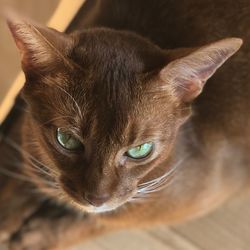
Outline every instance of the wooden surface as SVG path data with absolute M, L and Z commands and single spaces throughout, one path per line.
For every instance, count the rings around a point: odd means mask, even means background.
M 153 250 L 250 250 L 250 196 L 246 197 L 242 197 L 232 200 L 214 212 L 209 215 L 194 221 L 178 226 L 172 227 L 162 226 L 148 230 L 132 230 L 113 233 L 96 239 L 81 245 L 72 248 L 69 250 Z M 0 246 L 0 250 L 8 250 L 4 248 Z
M 139 250 L 250 250 L 250 196 L 232 200 L 216 211 L 209 215 L 200 219 L 185 224 L 180 226 L 172 227 L 162 226 L 154 229 L 146 230 L 134 230 L 119 232 L 102 237 L 74 248 L 72 250 Z

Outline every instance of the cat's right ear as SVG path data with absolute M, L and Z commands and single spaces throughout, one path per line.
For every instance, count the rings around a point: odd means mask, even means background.
M 235 53 L 238 51 L 242 44 L 242 40 L 238 38 L 227 38 L 207 45 L 200 48 L 194 51 L 190 54 L 184 57 L 175 60 L 171 62 L 161 70 L 160 75 L 161 79 L 163 80 L 165 85 L 162 87 L 163 91 L 166 85 L 171 86 L 175 95 L 183 102 L 191 102 L 201 93 L 206 82 L 216 71 L 220 66 Z
M 67 56 L 67 49 L 69 48 L 71 41 L 70 37 L 62 33 L 50 28 L 37 24 L 32 21 L 26 19 L 15 14 L 16 13 L 8 12 L 5 15 L 7 22 L 16 44 L 19 50 L 21 55 L 22 67 L 25 73 L 36 70 L 42 70 L 47 68 L 54 64 L 58 61 L 67 63 L 66 54 Z

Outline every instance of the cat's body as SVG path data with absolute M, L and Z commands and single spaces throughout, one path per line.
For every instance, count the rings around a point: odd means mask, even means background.
M 37 228 L 31 227 L 36 233 L 40 232 L 41 239 L 50 232 L 54 236 L 48 240 L 46 250 L 55 247 L 61 248 L 74 243 L 115 229 L 131 227 L 140 227 L 163 223 L 169 224 L 178 223 L 201 215 L 211 210 L 236 192 L 246 187 L 249 181 L 250 118 L 248 115 L 250 91 L 250 77 L 248 73 L 250 53 L 250 30 L 248 26 L 250 22 L 250 4 L 247 0 L 237 1 L 210 0 L 202 1 L 143 1 L 107 1 L 88 1 L 73 23 L 74 29 L 90 28 L 88 35 L 83 34 L 83 42 L 89 39 L 86 48 L 86 58 L 79 58 L 74 51 L 75 58 L 70 54 L 73 64 L 69 63 L 69 68 L 86 63 L 85 70 L 90 73 L 92 56 L 96 53 L 95 63 L 100 69 L 96 68 L 83 84 L 90 84 L 92 78 L 105 73 L 105 77 L 99 77 L 99 85 L 91 92 L 91 87 L 83 87 L 85 94 L 100 103 L 99 112 L 97 112 L 89 101 L 90 114 L 84 111 L 85 121 L 88 125 L 85 129 L 90 135 L 95 134 L 95 145 L 100 145 L 96 149 L 100 155 L 108 155 L 105 149 L 108 139 L 103 143 L 102 139 L 116 130 L 118 137 L 110 139 L 113 145 L 121 144 L 120 139 L 130 127 L 143 133 L 140 126 L 128 123 L 128 112 L 134 120 L 140 111 L 136 97 L 141 94 L 141 90 L 131 86 L 132 91 L 120 85 L 110 87 L 105 79 L 110 69 L 118 67 L 117 74 L 109 76 L 110 83 L 114 84 L 113 79 L 127 82 L 127 76 L 121 77 L 124 71 L 138 72 L 162 68 L 164 64 L 192 53 L 196 49 L 182 49 L 167 53 L 167 60 L 158 48 L 152 48 L 143 40 L 123 31 L 117 33 L 108 29 L 90 30 L 94 27 L 104 27 L 135 32 L 143 37 L 148 38 L 162 49 L 196 48 L 213 41 L 232 36 L 243 38 L 244 44 L 241 50 L 220 69 L 208 82 L 202 93 L 193 103 L 193 116 L 187 120 L 190 109 L 185 105 L 180 105 L 176 116 L 182 116 L 182 120 L 167 126 L 166 131 L 161 127 L 160 132 L 168 134 L 172 126 L 177 127 L 166 139 L 171 146 L 164 151 L 165 156 L 154 169 L 149 168 L 139 185 L 158 177 L 169 171 L 171 177 L 154 188 L 165 188 L 151 194 L 147 193 L 145 198 L 127 202 L 117 200 L 122 193 L 126 196 L 129 188 L 119 189 L 115 181 L 111 184 L 104 178 L 115 179 L 112 174 L 118 170 L 108 171 L 104 164 L 109 165 L 110 159 L 94 157 L 91 162 L 94 166 L 81 170 L 89 175 L 77 179 L 74 175 L 75 170 L 62 169 L 63 173 L 67 173 L 69 178 L 74 179 L 79 188 L 82 179 L 87 185 L 83 188 L 90 190 L 91 185 L 95 186 L 94 190 L 100 195 L 100 190 L 107 192 L 111 189 L 118 189 L 116 196 L 109 206 L 114 207 L 115 211 L 101 215 L 95 214 L 80 220 L 73 213 L 64 217 L 59 216 L 51 225 L 51 217 L 41 216 L 34 219 Z M 39 107 L 32 98 L 33 94 L 36 98 L 43 89 L 33 93 L 30 81 L 34 81 L 35 76 L 26 72 L 35 65 L 28 65 L 24 56 L 23 67 L 28 76 L 28 83 L 23 95 L 31 106 L 35 122 L 31 118 L 29 113 L 23 113 L 21 146 L 40 161 L 50 163 L 46 154 L 53 158 L 61 164 L 59 159 L 45 148 L 39 147 L 36 143 L 40 140 L 41 145 L 45 144 L 40 129 L 49 120 L 57 119 L 46 111 L 46 106 Z M 150 127 L 146 134 L 152 134 L 165 114 L 171 124 L 172 113 L 161 113 L 163 109 L 171 108 L 171 104 L 162 105 L 161 96 L 157 90 L 148 100 L 160 100 L 153 106 L 149 106 L 140 120 L 147 122 L 147 117 L 155 117 L 154 127 Z M 28 224 L 33 224 L 32 219 L 22 226 L 17 238 L 13 238 L 13 250 L 25 248 L 25 240 L 27 231 L 32 234 Z M 98 204 L 93 211 L 105 211 L 106 207 L 99 206 L 100 198 L 91 202 Z M 56 105 L 61 104 L 60 92 L 56 98 L 52 89 L 52 94 Z M 34 145 L 30 145 L 30 138 L 34 135 L 40 135 Z M 88 55 L 88 47 L 92 40 L 97 42 L 92 44 L 93 50 Z M 48 86 L 54 81 L 51 75 L 45 81 Z M 139 109 L 138 113 L 133 113 L 135 108 L 128 108 L 131 103 Z M 79 104 L 79 98 L 74 91 L 70 93 Z M 63 157 L 64 164 L 71 165 L 70 160 Z M 60 127 L 64 121 L 60 119 L 55 126 Z M 224 51 L 219 51 L 216 56 L 224 56 Z M 210 69 L 203 69 L 201 78 Z M 103 70 L 106 61 L 110 68 Z M 71 81 L 80 80 L 77 74 Z M 66 78 L 63 73 L 57 80 Z M 125 171 L 116 175 L 126 176 Z M 45 96 L 48 105 L 51 98 Z M 96 126 L 102 129 L 99 135 Z M 44 132 L 48 139 L 50 133 Z M 62 183 L 66 185 L 67 181 L 63 179 Z M 81 160 L 74 160 L 80 165 Z M 131 73 L 132 83 L 134 73 Z M 53 110 L 60 110 L 57 106 Z M 107 53 L 102 51 L 107 48 Z M 123 55 L 127 54 L 128 60 Z M 40 125 L 35 124 L 38 120 Z M 109 93 L 109 98 L 105 99 Z M 105 91 L 109 88 L 110 92 Z

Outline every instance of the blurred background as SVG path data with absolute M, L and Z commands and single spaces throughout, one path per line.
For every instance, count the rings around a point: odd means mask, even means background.
M 250 250 L 250 198 L 238 197 L 211 214 L 198 220 L 187 223 L 184 225 L 169 227 L 163 225 L 159 227 L 146 230 L 133 230 L 114 233 L 91 241 L 72 249 L 77 250 L 139 250 L 221 250 Z M 45 0 L 41 1 L 31 0 L 0 0 L 0 9 L 6 6 L 10 7 L 19 12 L 44 24 L 51 22 L 53 27 L 63 29 L 62 21 L 69 22 L 74 16 L 77 10 L 84 1 L 74 0 Z M 4 106 L 0 107 L 0 114 L 5 113 L 4 109 L 12 103 L 9 99 L 14 98 L 23 80 L 20 78 L 17 86 L 15 85 L 17 76 L 20 71 L 20 67 L 19 54 L 3 19 L 0 19 L 0 67 L 1 71 L 0 78 L 0 105 L 4 99 L 8 99 Z M 12 95 L 6 96 L 13 87 Z M 58 14 L 60 18 L 52 18 Z M 71 7 L 74 7 L 74 11 L 70 12 Z M 0 250 L 6 249 L 1 245 Z

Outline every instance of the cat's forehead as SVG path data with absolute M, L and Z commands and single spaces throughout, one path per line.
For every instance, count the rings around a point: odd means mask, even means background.
M 153 124 L 155 115 L 149 111 L 154 107 L 150 101 L 151 98 L 146 96 L 144 91 L 140 87 L 139 81 L 143 81 L 144 80 L 139 78 L 128 81 L 125 79 L 118 81 L 115 79 L 108 81 L 105 79 L 98 81 L 94 79 L 90 82 L 86 83 L 88 77 L 82 76 L 77 80 L 73 78 L 65 89 L 56 94 L 61 96 L 60 107 L 56 107 L 55 112 L 56 114 L 58 109 L 65 118 L 59 126 L 66 127 L 70 129 L 74 128 L 84 139 L 88 138 L 91 140 L 95 139 L 98 143 L 107 141 L 107 140 L 115 142 L 122 143 L 124 138 L 130 142 L 135 141 L 137 134 L 144 133 L 149 133 L 150 127 L 156 127 Z
M 75 42 L 73 46 L 71 55 L 76 62 L 86 69 L 95 69 L 97 74 L 100 69 L 103 73 L 119 71 L 120 74 L 125 73 L 128 75 L 134 73 L 141 73 L 153 70 L 163 64 L 166 59 L 164 54 L 161 49 L 149 41 L 132 32 L 121 31 L 117 31 L 105 28 L 97 28 L 73 34 Z
M 108 143 L 112 142 L 120 144 L 119 145 L 135 143 L 136 139 L 139 143 L 141 142 L 150 136 L 154 135 L 158 127 L 163 122 L 159 122 L 159 110 L 157 111 L 158 104 L 154 102 L 152 96 L 147 96 L 145 92 L 140 88 L 130 88 L 128 83 L 124 84 L 111 82 L 110 85 L 105 82 L 93 82 L 93 87 L 86 89 L 84 80 L 77 84 L 77 87 L 70 88 L 66 91 L 75 99 L 70 98 L 62 93 L 69 101 L 71 104 L 64 107 L 67 109 L 66 117 L 74 117 L 74 119 L 66 118 L 66 126 L 77 130 L 79 135 L 86 139 L 94 140 L 98 143 Z M 136 80 L 134 82 L 136 85 Z
M 71 58 L 84 70 L 72 72 L 68 76 L 67 92 L 74 98 L 68 110 L 71 114 L 75 112 L 78 121 L 75 125 L 79 127 L 84 133 L 102 137 L 108 135 L 119 138 L 126 134 L 131 134 L 132 130 L 142 129 L 145 116 L 148 110 L 149 101 L 146 97 L 145 92 L 147 82 L 144 77 L 147 73 L 163 64 L 165 58 L 160 49 L 156 47 L 149 42 L 131 33 L 115 32 L 108 30 L 97 29 L 93 31 L 76 34 L 77 38 L 72 51 Z M 73 102 L 77 103 L 78 108 L 76 109 Z
M 102 103 L 105 107 L 109 107 L 115 112 L 119 112 L 113 110 L 122 110 L 127 111 L 129 106 L 133 106 L 134 102 L 138 102 L 144 94 L 145 84 L 146 84 L 145 77 L 150 72 L 160 68 L 166 61 L 166 57 L 162 50 L 147 40 L 137 35 L 130 32 L 122 32 L 106 29 L 97 28 L 75 34 L 75 42 L 72 49 L 71 59 L 83 68 L 83 72 L 73 72 L 74 77 L 69 75 L 72 87 L 76 93 L 85 93 L 84 101 L 93 104 L 93 102 Z

